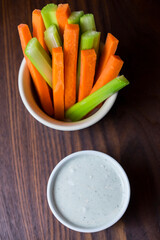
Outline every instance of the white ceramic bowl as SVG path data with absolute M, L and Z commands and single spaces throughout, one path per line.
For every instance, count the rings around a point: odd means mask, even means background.
M 47 198 L 49 206 L 51 210 L 54 215 L 62 224 L 71 229 L 80 232 L 87 232 L 85 233 L 97 232 L 105 229 L 108 228 L 117 222 L 122 216 L 125 212 L 128 206 L 130 198 L 130 186 L 128 178 L 125 172 L 121 166 L 118 162 L 108 155 L 101 152 L 89 150 L 85 151 L 81 151 L 73 153 L 69 155 L 60 161 L 53 170 L 49 178 L 47 188 Z M 114 169 L 118 175 L 121 182 L 122 182 L 123 192 L 123 200 L 121 206 L 117 212 L 117 213 L 110 217 L 103 226 L 91 228 L 76 226 L 72 221 L 72 223 L 66 219 L 61 215 L 60 210 L 57 210 L 55 201 L 54 200 L 53 188 L 56 181 L 56 178 L 60 169 L 62 169 L 65 164 L 69 161 L 75 159 L 73 158 L 78 156 L 79 157 L 84 156 L 87 158 L 88 154 L 89 155 L 93 157 L 95 156 L 107 160 L 110 166 L 114 168 Z
M 19 69 L 18 82 L 19 92 L 22 100 L 25 106 L 31 115 L 37 120 L 44 125 L 54 129 L 65 131 L 71 131 L 83 129 L 88 127 L 94 124 L 103 118 L 109 111 L 113 105 L 117 97 L 117 92 L 105 101 L 101 108 L 92 115 L 80 121 L 74 122 L 69 122 L 59 121 L 54 119 L 49 116 L 44 112 L 42 110 L 38 105 L 34 98 L 32 89 L 31 88 L 31 80 L 28 68 L 25 59 L 23 59 Z

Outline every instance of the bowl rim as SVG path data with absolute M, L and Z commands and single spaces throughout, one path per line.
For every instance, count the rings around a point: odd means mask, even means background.
M 71 131 L 80 130 L 89 127 L 93 125 L 99 121 L 109 112 L 113 105 L 117 97 L 118 93 L 118 92 L 114 94 L 106 100 L 105 101 L 101 108 L 98 110 L 92 115 L 87 118 L 84 119 L 76 122 L 67 122 L 59 121 L 49 116 L 44 112 L 37 106 L 41 112 L 41 115 L 45 116 L 45 118 L 42 117 L 35 111 L 33 109 L 30 105 L 28 100 L 24 92 L 23 83 L 24 79 L 23 78 L 24 71 L 27 66 L 25 58 L 23 58 L 23 59 L 20 66 L 18 76 L 18 87 L 21 99 L 26 108 L 33 117 L 38 121 L 44 125 L 50 128 L 58 130 L 67 131 Z M 28 67 L 27 70 L 29 72 Z
M 75 152 L 65 157 L 55 166 L 50 175 L 48 180 L 47 187 L 47 198 L 48 204 L 52 213 L 57 219 L 60 222 L 65 226 L 72 230 L 85 233 L 92 233 L 101 231 L 107 229 L 120 220 L 120 219 L 124 214 L 129 204 L 131 192 L 129 180 L 127 175 L 122 166 L 113 158 L 107 154 L 99 151 L 91 150 L 83 150 L 81 151 Z M 53 205 L 52 202 L 52 185 L 54 180 L 55 180 L 57 172 L 62 168 L 65 163 L 73 158 L 73 157 L 83 155 L 88 155 L 90 154 L 95 155 L 107 159 L 111 164 L 113 166 L 117 169 L 118 174 L 119 173 L 123 180 L 125 185 L 124 190 L 125 188 L 125 195 L 123 205 L 121 209 L 120 207 L 118 214 L 111 220 L 106 224 L 102 226 L 93 228 L 85 228 L 76 226 L 68 221 L 62 217 L 60 213 L 58 215 L 58 211 L 55 210 Z

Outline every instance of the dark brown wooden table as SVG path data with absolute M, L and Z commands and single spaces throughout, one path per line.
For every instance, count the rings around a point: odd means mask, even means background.
M 24 107 L 19 95 L 17 83 L 18 69 L 23 58 L 16 26 L 21 23 L 27 23 L 31 28 L 31 12 L 36 8 L 41 9 L 48 1 L 1 0 L 0 5 L 0 239 L 5 240 L 52 240 L 81 240 L 156 240 L 160 239 L 160 63 L 159 59 L 160 53 L 160 28 L 159 1 L 100 0 L 90 0 L 69 1 L 72 10 L 82 10 L 94 13 L 97 27 L 102 33 L 102 40 L 105 40 L 107 32 L 113 33 L 120 41 L 118 53 L 125 62 L 122 72 L 130 81 L 130 86 L 120 92 L 115 105 L 106 117 L 98 123 L 88 129 L 72 132 L 63 132 L 50 129 L 42 125 L 33 118 Z M 69 230 L 57 221 L 53 216 L 48 206 L 46 196 L 46 188 L 49 175 L 56 164 L 64 157 L 70 153 L 86 149 L 92 149 L 104 152 L 112 156 L 123 166 L 129 177 L 131 185 L 131 200 L 127 211 L 120 221 L 108 229 L 94 234 L 84 234 Z

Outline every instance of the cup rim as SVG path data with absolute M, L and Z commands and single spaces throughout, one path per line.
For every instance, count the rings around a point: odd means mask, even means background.
M 98 151 L 90 150 L 85 150 L 81 151 L 75 152 L 67 156 L 60 161 L 55 167 L 52 171 L 48 180 L 47 187 L 47 198 L 48 204 L 52 213 L 57 219 L 60 222 L 65 226 L 72 230 L 85 233 L 92 233 L 101 231 L 106 229 L 110 227 L 117 222 L 118 222 L 125 212 L 128 206 L 130 199 L 131 190 L 130 189 L 130 185 L 128 177 L 126 173 L 120 164 L 113 158 L 107 154 Z M 105 158 L 116 168 L 122 178 L 125 185 L 124 190 L 125 188 L 125 195 L 123 205 L 121 209 L 120 207 L 118 214 L 111 220 L 106 224 L 102 226 L 93 228 L 85 228 L 76 226 L 68 221 L 62 217 L 60 213 L 54 209 L 54 207 L 52 203 L 52 186 L 58 172 L 63 166 L 65 163 L 71 159 L 76 156 L 85 155 L 90 155 L 90 154 Z
M 19 68 L 18 81 L 18 87 L 21 99 L 26 108 L 33 117 L 38 121 L 44 125 L 53 129 L 65 131 L 73 131 L 83 129 L 88 127 L 96 123 L 102 119 L 109 111 L 112 107 L 117 97 L 118 93 L 113 94 L 113 95 L 106 100 L 105 101 L 101 108 L 98 110 L 92 115 L 87 118 L 84 119 L 76 122 L 67 122 L 59 121 L 49 116 L 39 108 L 37 104 L 37 108 L 40 113 L 41 114 L 36 113 L 38 112 L 34 110 L 33 109 L 28 100 L 25 93 L 24 84 L 24 79 L 23 77 L 25 69 L 27 66 L 25 58 L 24 57 Z M 29 71 L 27 67 L 28 73 Z

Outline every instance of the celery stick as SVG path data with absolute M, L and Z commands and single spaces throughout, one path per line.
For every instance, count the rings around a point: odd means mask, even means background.
M 101 33 L 100 32 L 89 30 L 91 31 L 88 31 L 84 33 L 81 35 L 80 46 L 80 50 L 82 50 L 94 48 L 97 54 L 98 54 L 99 47 L 100 37 Z
M 98 56 L 98 54 L 100 39 L 100 37 L 101 33 L 99 32 L 90 30 L 86 32 L 81 35 L 80 43 L 79 54 L 78 62 L 77 79 L 77 90 L 78 92 L 79 84 L 80 73 L 81 61 L 81 50 L 90 49 L 94 48 L 96 53 L 97 53 Z
M 97 106 L 106 99 L 130 83 L 129 82 L 123 75 L 121 76 L 116 78 L 111 81 L 93 93 L 81 101 L 77 103 L 71 107 L 67 110 L 65 115 L 67 119 L 69 119 L 73 121 L 77 121 L 82 119 L 83 117 Z
M 58 47 L 62 45 L 61 39 L 58 32 L 56 25 L 52 24 L 44 33 L 44 39 L 46 44 L 48 48 L 52 55 L 52 48 L 54 48 Z
M 38 38 L 32 38 L 28 43 L 25 49 L 25 53 L 26 55 L 32 63 L 42 76 L 51 88 L 52 88 L 52 64 L 51 60 L 49 56 L 41 45 L 37 39 Z
M 55 24 L 58 28 L 58 24 L 56 16 L 57 5 L 52 3 L 50 4 L 48 4 L 44 7 L 43 8 L 41 11 L 41 13 L 46 29 L 52 24 Z
M 75 11 L 73 12 L 72 12 L 68 19 L 68 23 L 71 24 L 79 24 L 80 23 L 80 19 L 84 14 L 84 12 L 82 11 Z
M 95 30 L 96 32 L 96 27 L 95 23 L 94 16 L 93 14 L 87 14 L 83 15 L 80 19 L 80 25 L 81 33 L 83 33 L 90 30 Z

